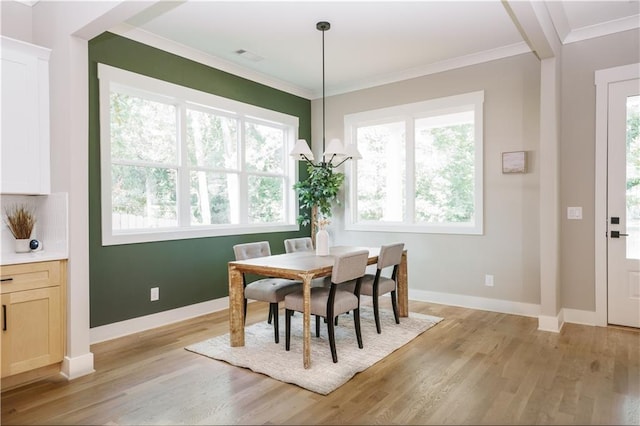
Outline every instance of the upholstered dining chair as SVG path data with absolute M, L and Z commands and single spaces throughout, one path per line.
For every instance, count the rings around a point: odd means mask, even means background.
M 369 254 L 367 250 L 359 250 L 336 256 L 332 271 L 330 287 L 312 287 L 310 297 L 310 314 L 316 316 L 316 336 L 319 337 L 320 331 L 320 318 L 324 316 L 328 329 L 329 341 L 333 362 L 338 363 L 335 340 L 335 329 L 334 320 L 338 315 L 353 310 L 353 315 L 357 340 L 359 349 L 363 348 L 360 325 L 359 306 L 360 302 L 359 297 L 361 280 L 365 273 Z M 303 312 L 303 292 L 299 290 L 285 295 L 285 350 L 290 350 L 291 316 L 294 311 Z M 353 291 L 343 289 L 351 280 L 356 280 L 355 287 Z
M 393 243 L 395 244 L 381 245 L 375 274 L 365 274 L 362 280 L 360 294 L 373 297 L 373 307 L 377 333 L 381 335 L 381 329 L 379 313 L 379 296 L 387 293 L 391 293 L 391 300 L 396 324 L 400 324 L 399 319 L 396 296 L 397 280 L 397 276 L 399 265 L 401 261 L 404 248 L 404 243 Z M 385 268 L 393 267 L 390 277 L 383 276 L 382 273 Z
M 279 343 L 279 322 L 278 318 L 279 304 L 288 293 L 302 289 L 302 282 L 283 278 L 267 278 L 259 279 L 250 283 L 246 283 L 246 278 L 243 273 L 244 295 L 244 317 L 246 321 L 248 299 L 267 302 L 270 304 L 269 315 L 269 323 L 273 322 L 274 327 L 275 343 Z M 270 246 L 268 241 L 248 243 L 233 245 L 235 260 L 244 260 L 271 255 Z
M 285 249 L 286 253 L 303 252 L 311 252 L 315 251 L 311 237 L 300 237 L 298 238 L 293 238 L 284 240 Z M 330 286 L 331 282 L 330 277 L 322 277 L 318 278 L 314 278 L 311 283 L 311 287 L 326 287 Z
M 314 251 L 313 241 L 312 241 L 311 237 L 301 237 L 299 238 L 293 238 L 284 240 L 285 249 L 286 253 L 290 253 L 302 251 Z

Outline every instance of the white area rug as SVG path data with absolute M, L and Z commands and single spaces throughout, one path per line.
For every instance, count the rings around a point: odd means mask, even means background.
M 328 341 L 326 324 L 321 324 L 321 337 L 315 338 L 315 317 L 311 317 L 311 369 L 304 369 L 302 355 L 302 314 L 296 313 L 292 319 L 290 352 L 285 350 L 285 328 L 284 313 L 280 317 L 280 344 L 275 344 L 273 334 L 273 326 L 264 321 L 245 327 L 245 347 L 230 347 L 229 333 L 187 347 L 184 349 L 215 359 L 225 361 L 233 365 L 246 368 L 284 382 L 291 383 L 320 394 L 327 395 L 352 378 L 355 374 L 368 368 L 441 321 L 444 318 L 413 313 L 407 318 L 400 318 L 400 325 L 395 324 L 392 311 L 380 310 L 382 334 L 377 334 L 371 306 L 361 306 L 361 327 L 364 349 L 358 349 L 352 315 L 341 315 L 335 331 L 338 363 L 333 363 Z

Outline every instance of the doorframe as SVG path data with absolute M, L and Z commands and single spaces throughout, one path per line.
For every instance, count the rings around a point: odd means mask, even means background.
M 608 214 L 607 207 L 608 131 L 608 93 L 609 84 L 627 80 L 640 78 L 640 63 L 625 65 L 595 71 L 596 99 L 595 160 L 595 228 L 595 325 L 605 327 L 608 323 L 607 296 L 607 234 Z

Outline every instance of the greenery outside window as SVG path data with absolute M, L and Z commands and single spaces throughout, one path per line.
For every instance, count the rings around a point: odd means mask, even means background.
M 227 99 L 101 64 L 98 69 L 100 84 L 102 241 L 107 245 L 224 235 L 296 230 L 297 199 L 291 186 L 297 181 L 297 163 L 287 155 L 298 136 L 298 118 Z
M 364 159 L 354 164 L 347 178 L 350 182 L 345 222 L 346 229 L 403 232 L 482 234 L 483 230 L 483 125 L 483 91 L 348 115 L 345 119 L 345 140 L 356 143 Z

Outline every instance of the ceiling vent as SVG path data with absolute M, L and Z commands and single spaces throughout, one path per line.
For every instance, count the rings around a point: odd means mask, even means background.
M 258 62 L 264 59 L 264 58 L 256 54 L 243 49 L 238 49 L 240 50 L 235 51 L 235 53 L 244 58 L 255 62 Z

